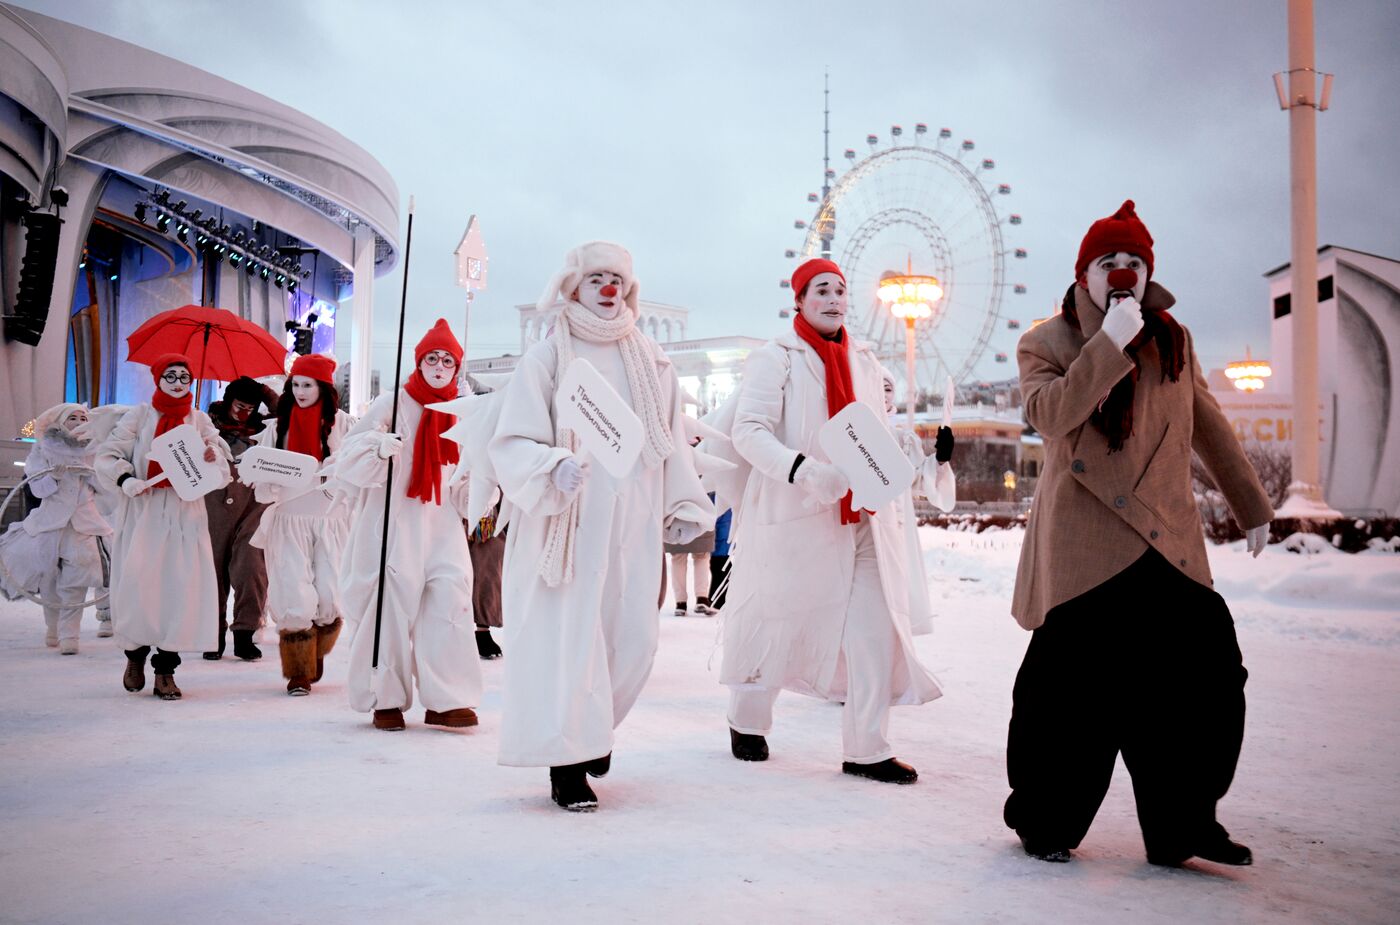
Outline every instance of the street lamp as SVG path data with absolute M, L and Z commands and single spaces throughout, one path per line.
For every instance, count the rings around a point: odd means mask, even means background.
M 1245 360 L 1229 362 L 1225 370 L 1226 377 L 1231 380 L 1235 388 L 1246 393 L 1251 393 L 1262 389 L 1265 384 L 1264 380 L 1272 375 L 1271 365 L 1266 361 L 1253 359 L 1247 347 Z
M 906 328 L 907 425 L 912 432 L 915 428 L 914 418 L 917 395 L 915 376 L 915 326 L 918 320 L 930 318 L 944 293 L 937 277 L 912 274 L 912 260 L 909 259 L 905 274 L 889 273 L 883 274 L 877 296 L 880 302 L 896 317 L 904 320 Z

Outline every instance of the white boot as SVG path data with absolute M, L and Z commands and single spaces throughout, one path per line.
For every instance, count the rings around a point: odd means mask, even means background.
M 78 654 L 79 650 L 79 643 L 77 638 L 67 638 L 59 641 L 59 650 L 61 655 L 71 655 Z
M 104 608 L 99 608 L 96 613 L 98 623 L 97 630 L 97 636 L 103 638 L 111 637 L 113 634 L 110 609 Z

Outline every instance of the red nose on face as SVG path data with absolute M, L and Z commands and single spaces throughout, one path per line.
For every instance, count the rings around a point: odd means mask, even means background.
M 617 287 L 611 284 L 607 284 L 600 289 L 600 295 L 606 298 L 611 298 L 617 295 Z
M 1135 287 L 1138 280 L 1137 274 L 1134 270 L 1123 268 L 1111 270 L 1106 277 L 1110 290 L 1131 290 Z

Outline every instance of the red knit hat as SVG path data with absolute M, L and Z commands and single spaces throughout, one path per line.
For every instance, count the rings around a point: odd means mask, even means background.
M 158 356 L 151 364 L 152 380 L 157 383 L 166 370 L 172 365 L 182 365 L 194 376 L 191 360 L 186 355 L 172 352 Z
M 825 273 L 833 273 L 837 275 L 845 282 L 845 277 L 838 265 L 830 260 L 819 258 L 814 258 L 803 263 L 795 270 L 791 278 L 791 287 L 795 298 L 799 296 L 805 288 L 815 276 Z
M 320 382 L 333 383 L 333 376 L 337 364 L 333 358 L 320 354 L 299 355 L 293 362 L 290 372 L 290 376 L 305 376 Z
M 460 366 L 463 355 L 463 349 L 444 318 L 439 318 L 435 324 L 417 345 L 415 349 L 415 363 L 421 363 L 424 356 L 435 349 L 451 354 Z
M 1126 200 L 1116 213 L 1093 223 L 1081 243 L 1075 268 L 1075 278 L 1082 281 L 1089 262 L 1103 255 L 1120 252 L 1130 253 L 1144 259 L 1147 269 L 1147 278 L 1151 278 L 1153 271 L 1153 238 L 1135 212 L 1135 203 L 1131 200 Z

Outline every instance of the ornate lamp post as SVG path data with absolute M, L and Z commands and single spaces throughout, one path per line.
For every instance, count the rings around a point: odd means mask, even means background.
M 1246 359 L 1228 363 L 1225 372 L 1226 377 L 1230 379 L 1235 388 L 1246 393 L 1251 393 L 1262 389 L 1265 384 L 1264 380 L 1272 375 L 1271 365 L 1265 360 L 1254 360 L 1246 349 Z
M 915 378 L 915 328 L 917 321 L 931 317 L 944 293 L 939 280 L 932 276 L 912 274 L 912 260 L 909 260 L 905 274 L 884 274 L 876 296 L 893 316 L 904 320 L 906 328 L 906 370 L 908 427 L 913 432 L 917 389 Z

